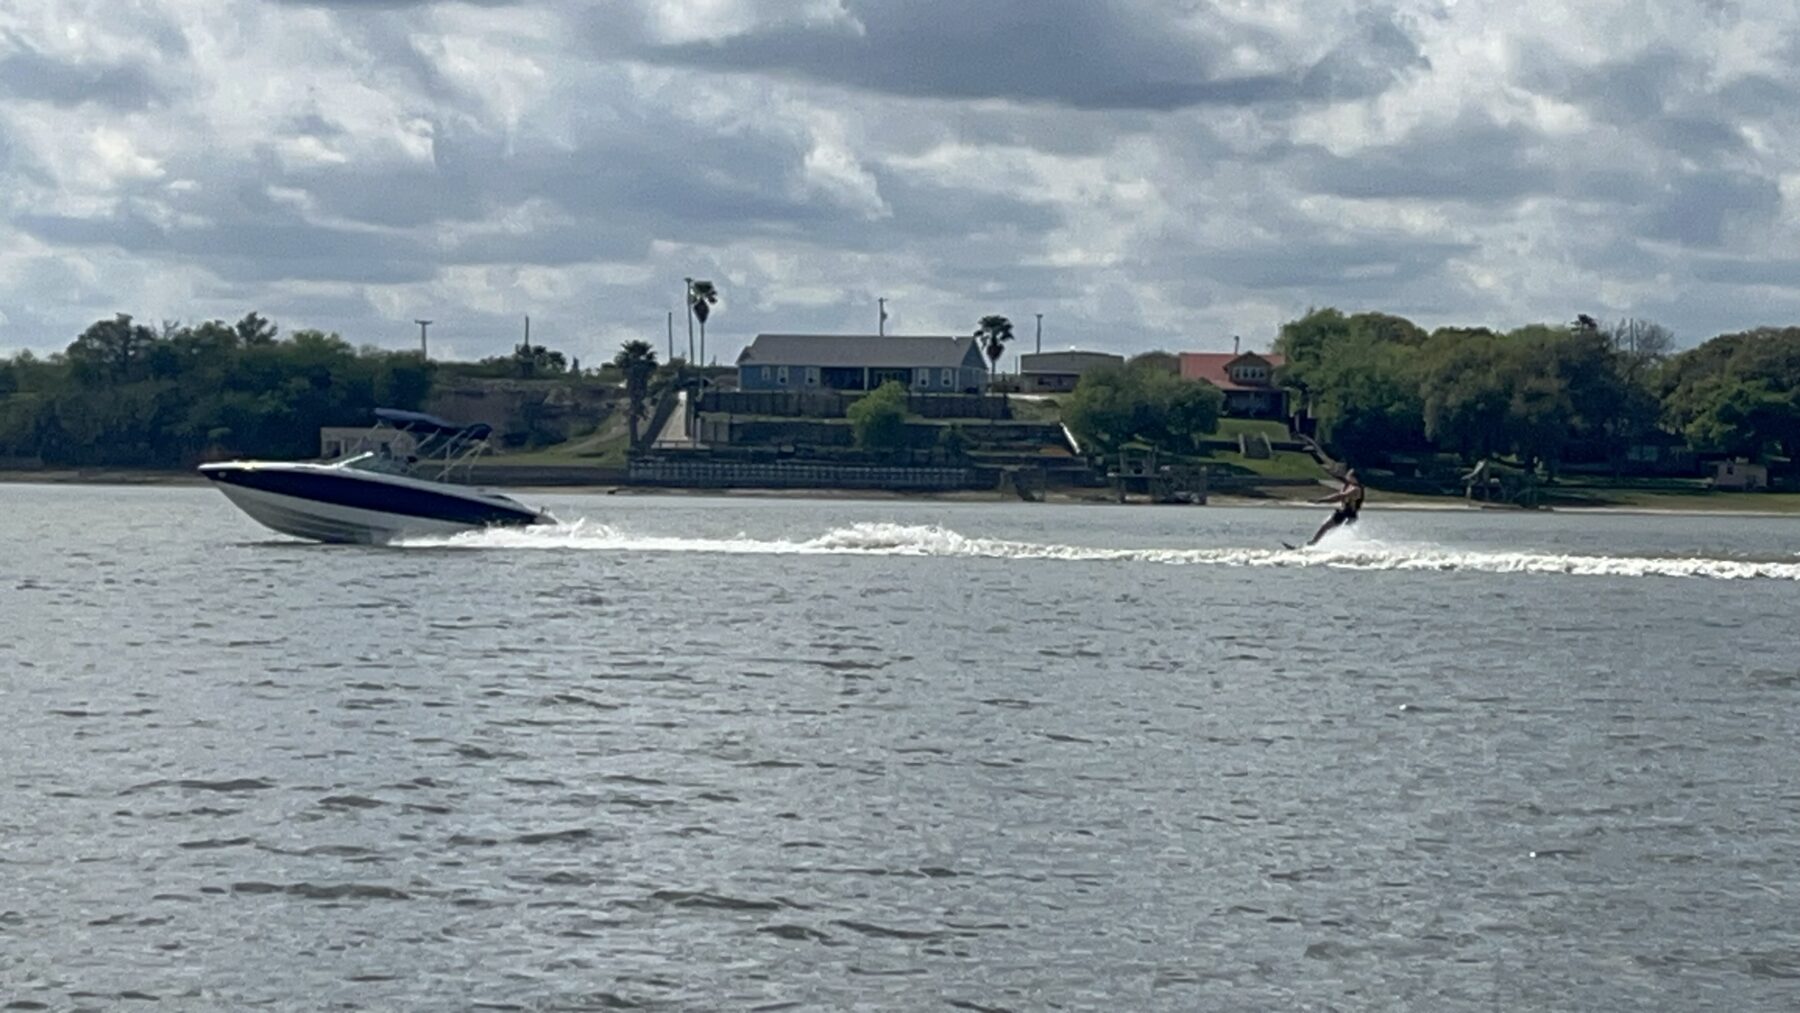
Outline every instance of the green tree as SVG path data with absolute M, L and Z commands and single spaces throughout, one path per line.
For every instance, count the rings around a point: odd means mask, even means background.
M 1426 444 L 1417 369 L 1413 362 L 1430 335 L 1405 318 L 1374 311 L 1348 315 L 1329 307 L 1309 310 L 1305 316 L 1282 325 L 1273 350 L 1287 359 L 1276 379 L 1285 386 L 1297 391 L 1319 422 L 1319 434 L 1325 443 L 1343 456 L 1361 459 L 1421 448 Z
M 1365 345 L 1396 345 L 1416 349 L 1424 344 L 1429 335 L 1406 318 L 1375 312 L 1368 312 L 1347 316 L 1336 308 L 1313 309 L 1301 318 L 1282 325 L 1273 350 L 1287 359 L 1289 376 L 1294 381 L 1304 381 L 1308 373 L 1327 358 L 1335 346 L 1343 342 L 1356 341 Z
M 1206 383 L 1188 380 L 1159 371 L 1160 379 L 1152 385 L 1151 396 L 1160 403 L 1164 418 L 1160 433 L 1166 446 L 1182 452 L 1194 452 L 1206 436 L 1216 432 L 1224 400 L 1223 393 Z
M 1443 449 L 1460 452 L 1467 462 L 1490 457 L 1509 448 L 1504 434 L 1511 397 L 1503 367 L 1503 350 L 1497 336 L 1487 331 L 1440 330 L 1433 335 L 1420 364 L 1421 410 L 1426 436 Z
M 1321 359 L 1329 346 L 1347 336 L 1349 332 L 1348 320 L 1342 311 L 1329 307 L 1321 309 L 1309 309 L 1305 315 L 1282 325 L 1272 351 L 1285 357 L 1288 369 L 1298 379 Z
M 1418 450 L 1426 446 L 1425 427 L 1415 355 L 1411 350 L 1368 331 L 1353 332 L 1329 346 L 1311 367 L 1312 406 L 1320 421 L 1319 437 L 1343 458 L 1356 461 L 1379 460 L 1390 454 Z
M 148 374 L 147 360 L 158 339 L 156 333 L 146 326 L 135 324 L 129 314 L 120 313 L 110 320 L 96 321 L 72 342 L 66 353 L 75 382 L 91 387 L 123 383 L 145 378 Z
M 637 447 L 640 441 L 639 426 L 647 415 L 647 405 L 650 382 L 657 370 L 657 357 L 649 342 L 634 339 L 624 342 L 611 363 L 621 372 L 628 400 L 627 415 L 631 447 Z
M 419 352 L 413 351 L 387 353 L 367 349 L 362 355 L 372 360 L 373 377 L 372 382 L 374 400 L 380 406 L 414 408 L 423 403 L 430 394 L 435 374 L 435 365 Z
M 1674 346 L 1674 334 L 1667 328 L 1655 322 L 1636 318 L 1624 318 L 1603 332 L 1610 346 L 1622 357 L 1624 374 L 1634 382 L 1646 382 L 1657 367 L 1667 360 Z
M 1005 345 L 1014 339 L 1013 325 L 1007 317 L 1000 315 L 988 315 L 981 318 L 973 336 L 990 363 L 990 377 L 996 371 L 998 362 L 1004 353 Z
M 1112 452 L 1137 437 L 1137 405 L 1143 399 L 1136 377 L 1155 370 L 1129 367 L 1101 367 L 1083 374 L 1074 390 L 1063 401 L 1062 417 L 1065 423 L 1084 446 L 1103 452 Z
M 1800 390 L 1779 390 L 1766 379 L 1718 378 L 1704 389 L 1705 407 L 1684 427 L 1684 433 L 1696 448 L 1754 460 L 1772 453 L 1780 453 L 1791 457 L 1800 450 Z
M 1569 440 L 1574 410 L 1574 402 L 1562 377 L 1550 370 L 1528 371 L 1519 375 L 1511 393 L 1506 432 L 1515 453 L 1526 470 L 1532 472 L 1541 462 L 1554 476 L 1563 451 Z
M 244 346 L 268 345 L 276 342 L 279 332 L 274 323 L 255 312 L 250 312 L 234 325 L 233 329 Z
M 905 429 L 908 393 L 905 387 L 896 381 L 891 380 L 880 385 L 877 389 L 852 403 L 846 411 L 858 447 L 873 453 L 895 453 L 905 446 Z
M 1570 447 L 1583 445 L 1619 467 L 1631 442 L 1643 435 L 1651 418 L 1649 390 L 1629 377 L 1626 360 L 1603 329 L 1587 317 L 1570 327 L 1530 325 L 1500 336 L 1485 330 L 1444 329 L 1434 333 L 1419 356 L 1418 376 L 1426 435 L 1443 448 L 1460 451 L 1468 460 L 1511 452 L 1528 469 L 1541 462 L 1553 475 Z
M 21 351 L 10 360 L 9 366 L 15 379 L 17 393 L 43 393 L 54 389 L 67 373 L 67 360 L 59 356 L 50 360 L 42 359 L 27 349 Z
M 192 327 L 169 323 L 154 331 L 122 316 L 96 322 L 71 343 L 69 352 L 44 361 L 22 353 L 9 364 L 20 388 L 0 409 L 0 444 L 16 455 L 39 457 L 49 464 L 173 467 L 213 454 L 305 458 L 316 452 L 318 426 L 365 422 L 377 403 L 415 409 L 429 392 L 432 367 L 416 354 L 354 349 L 337 335 L 305 330 L 281 340 L 266 321 L 252 313 L 242 330 L 215 320 Z
M 1083 443 L 1103 452 L 1112 452 L 1129 442 L 1140 441 L 1174 453 L 1193 453 L 1207 434 L 1215 432 L 1224 394 L 1209 384 L 1172 375 L 1153 363 L 1098 369 L 1085 374 L 1064 403 L 1064 420 Z
M 1629 446 L 1644 436 L 1654 424 L 1653 398 L 1646 383 L 1647 349 L 1635 356 L 1620 347 L 1613 336 L 1589 316 L 1564 332 L 1547 332 L 1537 352 L 1565 391 L 1569 416 L 1568 441 L 1588 447 L 1587 460 L 1597 450 L 1616 471 L 1622 468 Z
M 1178 355 L 1162 350 L 1156 350 L 1138 354 L 1128 359 L 1126 365 L 1132 367 L 1147 367 L 1173 374 L 1180 374 L 1180 360 Z
M 1754 458 L 1776 452 L 1793 459 L 1800 457 L 1800 434 L 1794 431 L 1788 406 L 1800 396 L 1800 327 L 1772 328 L 1722 335 L 1670 358 L 1658 371 L 1657 388 L 1661 396 L 1664 423 L 1685 436 L 1696 449 Z
M 542 345 L 533 345 L 528 342 L 521 342 L 505 360 L 486 359 L 484 363 L 504 361 L 511 375 L 524 379 L 559 376 L 567 372 L 567 360 L 562 352 L 549 349 Z
M 1427 332 L 1406 318 L 1379 312 L 1365 312 L 1352 315 L 1349 320 L 1353 334 L 1364 335 L 1382 344 L 1414 348 L 1422 346 L 1429 336 Z

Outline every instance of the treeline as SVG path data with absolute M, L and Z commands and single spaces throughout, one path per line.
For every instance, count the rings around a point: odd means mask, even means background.
M 319 427 L 369 418 L 374 406 L 418 408 L 432 389 L 433 366 L 418 353 L 355 348 L 335 334 L 305 329 L 283 336 L 272 322 L 252 312 L 236 323 L 166 324 L 153 329 L 124 314 L 92 324 L 62 352 L 42 359 L 27 351 L 0 361 L 0 457 L 31 458 L 56 466 L 178 467 L 204 457 L 235 456 L 298 458 L 316 455 Z
M 1698 453 L 1726 454 L 1750 459 L 1791 458 L 1800 450 L 1800 328 L 1765 329 L 1717 337 L 1694 349 L 1671 355 L 1671 333 L 1656 324 L 1632 319 L 1606 326 L 1585 315 L 1568 325 L 1533 325 L 1506 332 L 1477 328 L 1441 328 L 1429 333 L 1404 318 L 1378 313 L 1347 314 L 1322 308 L 1283 326 L 1273 349 L 1288 359 L 1278 376 L 1317 421 L 1321 440 L 1341 456 L 1357 461 L 1377 461 L 1410 454 L 1452 453 L 1466 460 L 1509 456 L 1523 466 L 1555 473 L 1564 462 L 1603 464 L 1618 470 L 1645 444 L 1679 442 Z
M 1224 400 L 1223 394 L 1210 384 L 1180 377 L 1177 358 L 1166 353 L 1146 353 L 1121 366 L 1096 369 L 1083 376 L 1075 391 L 1063 402 L 1063 420 L 1083 443 L 1094 450 L 1111 453 L 1132 442 L 1179 454 L 1196 453 L 1205 438 L 1216 431 Z

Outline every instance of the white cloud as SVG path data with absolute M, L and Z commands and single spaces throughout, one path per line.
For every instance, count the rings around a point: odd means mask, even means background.
M 833 27 L 860 34 L 862 27 L 839 0 L 686 0 L 678 3 L 653 3 L 644 5 L 644 12 L 657 40 L 666 43 L 704 42 L 790 25 L 811 28 Z
M 0 16 L 0 348 L 58 348 L 97 315 L 234 316 L 258 307 L 288 324 L 340 328 L 353 340 L 410 346 L 415 315 L 435 318 L 434 345 L 472 355 L 503 353 L 530 312 L 535 335 L 592 360 L 630 333 L 661 341 L 684 275 L 712 276 L 726 291 L 708 348 L 726 360 L 757 330 L 870 329 L 878 295 L 905 330 L 964 331 L 984 312 L 1041 313 L 1057 347 L 1077 342 L 1118 349 L 1265 344 L 1279 323 L 1316 304 L 1407 313 L 1428 326 L 1647 314 L 1690 339 L 1780 319 L 1800 303 L 1787 263 L 1800 234 L 1800 91 L 1794 10 L 1776 1 L 1497 4 L 1405 0 L 1380 8 L 1337 0 L 1169 5 L 1136 0 L 808 0 L 637 0 L 579 11 L 546 3 L 269 3 L 256 0 L 13 0 Z

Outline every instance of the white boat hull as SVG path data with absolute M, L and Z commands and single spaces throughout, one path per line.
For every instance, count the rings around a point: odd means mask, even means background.
M 452 534 L 494 526 L 517 526 L 553 522 L 549 516 L 498 493 L 397 475 L 352 470 L 330 465 L 289 462 L 234 462 L 204 465 L 200 469 L 239 509 L 268 528 L 294 537 L 327 542 L 377 544 L 404 538 Z
M 251 518 L 276 532 L 310 540 L 341 543 L 379 544 L 405 538 L 455 534 L 473 529 L 471 525 L 390 514 L 309 500 L 261 490 L 221 485 L 224 495 Z

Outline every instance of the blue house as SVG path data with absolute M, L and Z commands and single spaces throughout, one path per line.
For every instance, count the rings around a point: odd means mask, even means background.
M 980 393 L 986 388 L 987 370 L 982 351 L 972 337 L 799 334 L 759 334 L 737 359 L 739 389 L 748 391 L 819 390 L 854 391 L 872 390 L 892 379 L 919 393 Z

